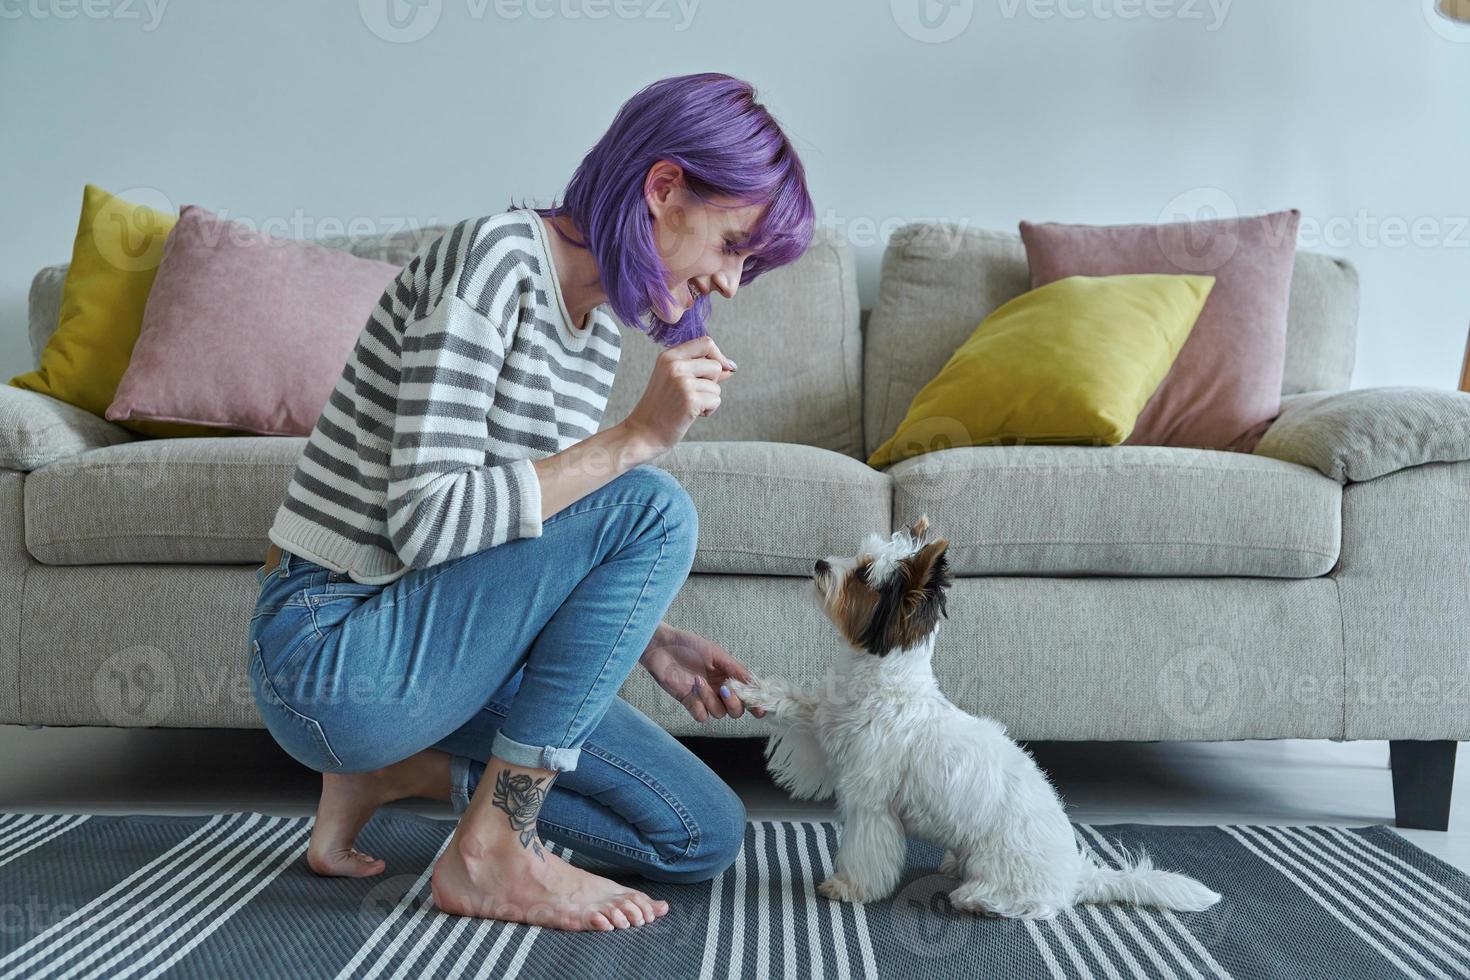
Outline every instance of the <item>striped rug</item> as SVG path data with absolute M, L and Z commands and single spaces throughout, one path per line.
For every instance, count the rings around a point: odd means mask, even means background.
M 1470 879 L 1384 828 L 1075 826 L 1079 840 L 1106 863 L 1144 847 L 1161 865 L 1191 872 L 1227 897 L 1208 912 L 1175 914 L 1112 906 L 1084 906 L 1046 923 L 988 919 L 951 910 L 945 894 L 956 883 L 935 873 L 939 849 L 912 841 L 903 885 L 894 899 L 861 907 L 826 901 L 813 888 L 832 866 L 838 830 L 831 822 L 754 822 L 740 860 L 714 882 L 676 887 L 630 879 L 673 905 L 670 914 L 647 928 L 600 934 L 573 934 L 443 915 L 432 905 L 427 880 L 453 824 L 398 811 L 383 811 L 363 831 L 361 846 L 387 860 L 389 872 L 374 879 L 321 879 L 304 866 L 310 820 L 249 813 L 194 817 L 0 814 L 0 977 L 401 978 L 694 978 L 1034 977 L 1351 978 L 1470 977 Z M 553 850 L 578 864 L 575 852 L 553 844 Z

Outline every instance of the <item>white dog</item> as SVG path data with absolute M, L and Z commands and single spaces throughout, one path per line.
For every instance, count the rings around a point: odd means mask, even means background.
M 765 748 L 773 778 L 796 798 L 823 799 L 834 794 L 843 828 L 834 874 L 818 886 L 821 894 L 836 901 L 867 902 L 892 895 L 902 875 L 908 833 L 948 848 L 939 870 L 962 881 L 949 895 L 956 908 L 1010 917 L 1049 918 L 1077 903 L 1117 901 L 1191 912 L 1211 907 L 1221 896 L 1184 874 L 1155 869 L 1146 855 L 1121 870 L 1101 866 L 1080 850 L 1058 794 L 1029 754 L 1006 736 L 1003 724 L 960 711 L 938 688 L 931 664 L 949 577 L 944 539 L 927 542 L 928 516 L 887 538 L 871 533 L 858 556 L 816 562 L 814 597 L 854 652 L 829 672 L 825 691 L 805 692 L 785 680 L 765 678 L 730 685 L 747 704 L 766 709 L 779 730 Z

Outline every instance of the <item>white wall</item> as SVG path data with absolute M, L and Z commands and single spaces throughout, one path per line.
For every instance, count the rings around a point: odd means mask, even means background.
M 626 97 L 656 77 L 714 68 L 749 78 L 798 142 L 819 210 L 859 245 L 863 304 L 874 299 L 882 230 L 908 219 L 933 217 L 1010 230 L 1020 218 L 1098 223 L 1149 221 L 1222 197 L 1244 214 L 1298 206 L 1304 213 L 1304 246 L 1349 256 L 1361 269 L 1364 301 L 1354 387 L 1397 383 L 1455 387 L 1470 314 L 1470 31 L 1433 23 L 1428 0 L 886 0 L 824 4 L 774 0 L 264 0 L 235 4 L 179 0 L 0 0 L 0 195 L 0 377 L 28 369 L 24 297 L 35 268 L 68 259 L 83 183 L 163 196 L 314 237 L 351 222 L 364 229 L 447 221 L 503 209 L 511 195 L 550 199 Z M 388 2 L 410 17 L 403 42 L 383 15 Z M 919 19 L 919 2 L 929 3 L 931 29 Z

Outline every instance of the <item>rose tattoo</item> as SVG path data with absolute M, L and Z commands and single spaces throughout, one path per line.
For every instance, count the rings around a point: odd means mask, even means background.
M 510 826 L 518 832 L 518 838 L 523 847 L 529 847 L 541 860 L 545 860 L 535 829 L 536 819 L 545 797 L 546 790 L 541 784 L 548 781 L 546 777 L 534 778 L 524 774 L 513 774 L 507 769 L 501 769 L 497 775 L 492 798 L 493 805 L 507 812 Z

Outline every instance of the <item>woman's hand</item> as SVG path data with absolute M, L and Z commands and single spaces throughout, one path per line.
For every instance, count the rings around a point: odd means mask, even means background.
M 725 684 L 729 678 L 750 682 L 751 674 L 739 661 L 717 644 L 694 633 L 661 624 L 640 660 L 650 674 L 669 695 L 681 703 L 696 721 L 703 723 L 709 718 L 742 717 L 746 706 Z M 765 710 L 751 707 L 750 712 L 757 717 L 765 717 Z
M 667 452 L 682 440 L 695 418 L 711 415 L 720 406 L 720 386 L 735 370 L 735 363 L 724 355 L 707 334 L 664 350 L 658 356 L 643 395 L 623 423 L 631 431 L 638 432 L 657 455 Z

